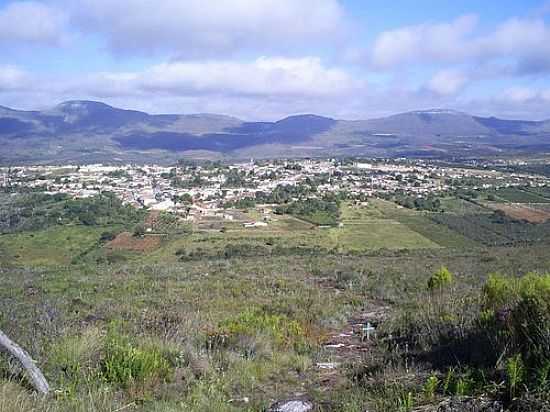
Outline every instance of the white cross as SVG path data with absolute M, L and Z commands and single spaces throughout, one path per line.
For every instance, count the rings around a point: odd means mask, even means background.
M 363 333 L 367 335 L 366 336 L 367 340 L 370 340 L 370 333 L 371 331 L 375 331 L 376 328 L 372 326 L 370 322 L 367 322 L 366 325 L 363 326 Z

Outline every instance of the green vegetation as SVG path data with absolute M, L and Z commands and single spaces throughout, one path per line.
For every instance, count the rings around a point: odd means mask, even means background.
M 505 201 L 516 203 L 543 203 L 550 202 L 550 200 L 546 198 L 528 190 L 519 188 L 507 188 L 496 191 L 496 197 L 502 199 Z
M 128 337 L 121 335 L 113 326 L 106 337 L 104 359 L 100 367 L 101 371 L 100 375 L 106 382 L 127 387 L 137 383 L 142 384 L 148 381 L 155 380 L 166 381 L 173 371 L 168 361 L 156 346 L 151 345 L 139 347 L 134 346 Z
M 237 221 L 221 221 L 223 231 L 212 229 L 203 221 L 190 227 L 170 215 L 127 211 L 120 205 L 108 212 L 103 199 L 91 198 L 74 205 L 70 199 L 41 199 L 36 210 L 68 210 L 65 218 L 42 229 L 16 225 L 0 236 L 0 264 L 3 286 L 0 290 L 0 328 L 29 351 L 52 385 L 56 395 L 42 400 L 32 395 L 22 374 L 0 357 L 0 410 L 45 411 L 263 411 L 273 400 L 290 398 L 297 392 L 306 393 L 324 411 L 409 411 L 438 404 L 442 399 L 487 398 L 500 401 L 511 411 L 541 410 L 548 405 L 550 385 L 550 283 L 547 226 L 511 220 L 468 200 L 447 197 L 441 200 L 442 213 L 410 209 L 377 198 L 358 203 L 330 198 L 309 203 L 300 200 L 281 205 L 280 214 L 268 214 L 267 226 L 246 229 L 241 222 L 262 220 L 263 210 L 233 211 Z M 356 336 L 357 348 L 333 350 L 325 345 L 350 329 L 364 313 L 378 313 L 367 320 L 376 326 L 376 336 L 365 342 Z M 138 251 L 112 250 L 113 239 L 123 231 L 132 240 L 158 240 L 158 247 Z M 343 224 L 324 228 L 303 219 L 320 212 Z M 79 217 L 94 206 L 98 212 L 95 223 L 86 226 Z M 316 365 L 329 362 L 339 363 L 335 370 L 325 370 Z M 146 231 L 147 227 L 163 233 L 162 240 Z
M 409 209 L 414 209 L 422 211 L 428 211 L 437 212 L 442 210 L 441 205 L 441 201 L 439 198 L 431 196 L 425 197 L 415 197 L 403 195 L 397 195 L 394 200 L 398 204 Z
M 339 213 L 338 203 L 319 199 L 308 199 L 303 201 L 297 201 L 287 204 L 281 205 L 276 208 L 276 213 L 281 214 L 289 214 L 318 225 L 326 225 L 333 226 L 338 223 Z
M 539 242 L 548 242 L 550 239 L 550 223 L 531 224 L 515 220 L 509 218 L 501 212 L 496 212 L 492 214 L 473 214 L 469 215 L 435 214 L 430 217 L 435 222 L 446 226 L 450 229 L 472 240 L 489 246 L 514 245 Z
M 451 285 L 453 281 L 453 275 L 446 267 L 442 267 L 430 277 L 428 281 L 428 290 L 433 291 L 440 290 Z
M 14 265 L 34 265 L 39 266 L 46 265 L 67 264 L 78 261 L 89 253 L 101 247 L 105 240 L 106 227 L 64 226 L 55 226 L 39 231 L 0 235 L 0 247 L 3 251 L 3 257 L 0 253 L 0 263 Z
M 249 310 L 239 314 L 236 318 L 226 320 L 220 323 L 220 334 L 226 336 L 229 341 L 234 341 L 239 338 L 248 337 L 254 337 L 258 334 L 267 334 L 273 339 L 276 344 L 285 347 L 292 346 L 298 348 L 304 347 L 307 343 L 304 327 L 300 323 L 295 320 L 290 320 L 285 314 L 270 314 L 260 311 L 255 311 Z
M 84 199 L 72 199 L 66 195 L 60 194 L 52 195 L 36 193 L 1 197 L 0 222 L 0 233 L 12 233 L 39 230 L 47 227 L 59 225 L 79 224 L 87 226 L 123 225 L 138 222 L 145 213 L 130 206 L 123 206 L 120 200 L 115 195 L 107 193 Z

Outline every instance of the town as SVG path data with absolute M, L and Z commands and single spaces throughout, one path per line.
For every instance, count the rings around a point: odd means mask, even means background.
M 103 165 L 29 166 L 0 168 L 0 190 L 12 192 L 30 191 L 51 194 L 63 193 L 75 198 L 85 198 L 108 192 L 115 194 L 123 203 L 154 211 L 163 211 L 183 215 L 186 220 L 195 221 L 203 217 L 219 217 L 230 221 L 234 216 L 226 210 L 257 206 L 266 210 L 266 204 L 282 203 L 274 194 L 290 187 L 289 194 L 285 201 L 322 198 L 339 195 L 362 203 L 371 197 L 379 197 L 387 199 L 424 199 L 458 191 L 495 190 L 516 186 L 539 187 L 550 186 L 550 178 L 541 175 L 522 173 L 509 173 L 484 165 L 476 168 L 462 165 L 444 165 L 421 160 L 334 160 L 305 159 L 296 160 L 253 161 L 234 164 L 213 163 L 193 165 L 183 164 L 170 167 L 154 165 Z

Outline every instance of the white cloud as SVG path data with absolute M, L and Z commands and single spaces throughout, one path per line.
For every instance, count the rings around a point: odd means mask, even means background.
M 366 82 L 355 78 L 343 69 L 324 66 L 319 58 L 313 57 L 293 58 L 271 57 L 262 57 L 249 62 L 238 62 L 229 60 L 197 62 L 175 62 L 158 64 L 137 72 L 108 72 L 92 73 L 82 77 L 64 82 L 62 87 L 67 91 L 77 90 L 100 97 L 112 97 L 128 95 L 160 94 L 172 96 L 222 96 L 270 98 L 331 98 L 348 95 L 353 92 L 363 90 L 366 86 Z
M 65 28 L 66 16 L 59 10 L 42 3 L 33 1 L 21 1 L 7 4 L 4 8 L 0 8 L 0 43 L 12 44 L 13 43 L 23 42 L 48 45 L 53 46 L 61 44 L 64 40 L 65 36 Z
M 27 86 L 28 76 L 26 72 L 19 68 L 15 66 L 9 65 L 0 66 L 0 91 L 6 91 L 17 90 Z
M 478 58 L 511 58 L 516 60 L 516 65 L 515 70 L 516 74 L 528 74 L 541 72 L 550 70 L 550 28 L 542 19 L 521 19 L 515 18 L 509 20 L 498 26 L 494 32 L 486 36 L 480 37 L 476 42 L 476 52 Z
M 510 103 L 517 104 L 522 104 L 530 102 L 538 101 L 543 102 L 550 102 L 550 90 L 542 89 L 540 90 L 522 86 L 520 87 L 511 87 L 505 90 L 497 96 L 497 100 Z
M 356 78 L 342 68 L 325 66 L 319 58 L 313 57 L 292 58 L 276 57 L 262 57 L 252 61 L 238 62 L 229 60 L 197 62 L 171 62 L 159 64 L 134 72 L 101 72 L 70 76 L 27 75 L 15 101 L 21 101 L 24 107 L 44 101 L 44 96 L 50 96 L 52 106 L 57 101 L 72 99 L 94 99 L 155 112 L 201 112 L 205 111 L 236 115 L 249 119 L 276 118 L 290 113 L 307 112 L 316 112 L 320 114 L 342 114 L 354 94 L 363 95 L 366 90 L 366 81 Z M 0 70 L 0 89 L 2 84 L 2 75 Z
M 343 69 L 324 67 L 319 58 L 312 57 L 298 58 L 283 58 L 261 57 L 251 62 L 220 61 L 198 62 L 179 62 L 156 65 L 136 75 L 131 81 L 141 90 L 160 91 L 170 94 L 214 94 L 272 96 L 297 96 L 326 97 L 342 95 L 364 86 L 364 82 L 355 79 Z
M 65 77 L 26 73 L 20 69 L 11 69 L 0 68 L 0 89 L 7 84 L 11 86 L 0 94 L 0 105 L 25 109 L 41 109 L 48 108 L 64 100 L 77 99 L 100 100 L 118 107 L 141 110 L 153 113 L 195 113 L 206 112 L 233 115 L 245 120 L 278 120 L 288 115 L 300 113 L 313 113 L 344 119 L 363 119 L 388 115 L 398 112 L 439 107 L 458 110 L 479 115 L 529 119 L 543 119 L 549 117 L 550 89 L 512 87 L 497 95 L 480 97 L 474 100 L 460 95 L 433 93 L 426 93 L 426 89 L 408 88 L 400 84 L 393 87 L 378 87 L 360 82 L 349 77 L 350 83 L 335 91 L 322 91 L 323 83 L 330 82 L 331 75 L 325 73 L 333 70 L 338 72 L 342 69 L 324 68 L 323 75 L 315 74 L 315 69 L 309 76 L 312 80 L 309 88 L 293 86 L 293 81 L 269 84 L 269 76 L 258 67 L 266 62 L 253 61 L 245 64 L 252 84 L 247 92 L 241 92 L 238 82 L 243 81 L 241 75 L 224 80 L 212 75 L 226 69 L 225 62 L 209 63 L 217 68 L 205 70 L 205 77 L 199 78 L 197 74 L 200 70 L 181 70 L 181 64 L 194 66 L 194 63 L 168 63 L 137 72 L 120 73 L 116 72 L 93 73 L 83 76 Z M 274 63 L 266 63 L 271 71 Z
M 465 15 L 450 22 L 409 26 L 381 33 L 375 40 L 370 61 L 377 68 L 393 69 L 405 64 L 416 64 L 424 66 L 440 63 L 462 63 L 478 65 L 484 62 L 502 59 L 512 62 L 512 68 L 509 64 L 492 67 L 500 68 L 496 74 L 529 74 L 550 71 L 550 27 L 542 18 L 514 18 L 507 20 L 485 34 L 480 34 L 477 16 Z
M 337 0 L 208 0 L 164 0 L 160 1 L 140 0 L 82 0 L 77 3 L 67 2 L 75 24 L 83 30 L 104 35 L 110 47 L 117 52 L 132 53 L 164 51 L 175 52 L 179 58 L 192 58 L 198 56 L 210 56 L 229 55 L 249 48 L 264 50 L 279 50 L 318 40 L 330 41 L 344 29 L 344 12 Z
M 429 81 L 427 87 L 428 90 L 439 95 L 454 95 L 460 92 L 466 84 L 468 80 L 467 76 L 462 72 L 458 70 L 449 69 L 437 72 Z
M 372 61 L 377 67 L 385 68 L 409 62 L 416 62 L 424 59 L 442 61 L 457 61 L 463 58 L 468 52 L 465 42 L 466 37 L 472 33 L 476 26 L 478 19 L 473 15 L 467 15 L 458 18 L 450 23 L 426 24 L 405 27 L 381 33 L 375 41 L 372 53 Z

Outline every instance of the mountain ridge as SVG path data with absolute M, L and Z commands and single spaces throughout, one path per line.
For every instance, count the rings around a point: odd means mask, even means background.
M 151 114 L 141 111 L 118 108 L 99 101 L 81 100 L 69 100 L 42 111 L 14 110 L 0 105 L 0 142 L 7 150 L 0 154 L 0 162 L 43 162 L 75 160 L 82 161 L 123 159 L 127 160 L 146 159 L 168 161 L 181 157 L 193 157 L 195 152 L 208 153 L 213 158 L 232 158 L 245 156 L 270 157 L 314 156 L 328 154 L 334 155 L 415 156 L 460 155 L 522 151 L 550 150 L 550 121 L 514 120 L 477 116 L 456 110 L 436 108 L 410 111 L 372 119 L 360 120 L 342 120 L 310 113 L 290 115 L 276 121 L 244 121 L 235 117 L 210 113 L 180 114 Z

